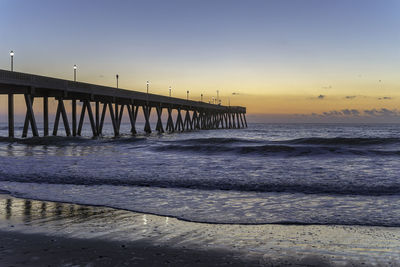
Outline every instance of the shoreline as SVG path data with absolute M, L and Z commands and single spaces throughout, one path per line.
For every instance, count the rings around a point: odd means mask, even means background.
M 13 197 L 9 195 L 0 194 L 0 233 L 2 237 L 0 244 L 0 265 L 13 265 L 23 262 L 35 267 L 35 258 L 41 266 L 45 261 L 54 267 L 69 262 L 75 264 L 92 263 L 106 266 L 123 265 L 174 265 L 219 266 L 228 265 L 232 266 L 283 265 L 322 265 L 326 266 L 393 265 L 400 264 L 400 229 L 385 227 L 318 225 L 232 225 L 199 223 L 184 221 L 169 217 L 146 214 L 97 206 L 87 206 L 57 202 L 32 200 Z M 51 239 L 59 240 L 55 247 Z M 87 251 L 76 248 L 87 247 Z M 131 255 L 145 255 L 140 258 Z M 87 252 L 91 250 L 89 258 Z
M 192 220 L 172 215 L 165 215 L 156 213 L 148 212 L 143 212 L 139 210 L 132 210 L 124 208 L 116 208 L 116 207 L 99 204 L 98 205 L 94 204 L 76 203 L 68 201 L 58 201 L 49 199 L 29 198 L 14 195 L 10 192 L 5 190 L 0 190 L 0 199 L 2 198 L 1 195 L 11 196 L 12 198 L 29 200 L 33 201 L 50 202 L 66 204 L 90 207 L 102 208 L 118 210 L 134 213 L 143 214 L 154 216 L 172 218 L 183 222 L 199 224 L 210 225 L 218 225 L 255 226 L 271 225 L 286 226 L 333 226 L 356 227 L 371 227 L 394 228 L 399 228 L 400 230 L 400 225 L 389 226 L 387 225 L 372 225 L 364 224 L 366 225 L 352 224 L 345 224 L 323 223 L 314 223 L 292 222 L 284 222 L 286 221 L 278 222 L 261 223 L 256 222 L 252 223 L 236 222 L 214 222 L 210 221 L 208 222 Z

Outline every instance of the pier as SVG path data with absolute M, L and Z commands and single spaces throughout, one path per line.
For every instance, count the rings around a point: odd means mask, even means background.
M 238 106 L 224 106 L 197 101 L 110 87 L 23 73 L 4 70 L 0 70 L 0 94 L 8 96 L 8 137 L 15 138 L 14 125 L 14 95 L 23 95 L 26 108 L 26 114 L 21 138 L 27 138 L 29 127 L 33 136 L 38 138 L 39 134 L 33 104 L 36 98 L 43 98 L 43 136 L 49 136 L 49 99 L 54 98 L 57 102 L 57 109 L 54 121 L 52 135 L 57 136 L 61 119 L 67 136 L 80 136 L 85 118 L 89 119 L 93 137 L 102 136 L 104 123 L 107 113 L 112 123 L 113 131 L 116 137 L 120 135 L 120 127 L 125 108 L 131 125 L 131 134 L 137 134 L 136 121 L 141 108 L 145 123 L 144 129 L 145 133 L 152 133 L 152 128 L 150 122 L 151 111 L 155 112 L 157 120 L 155 130 L 159 133 L 170 132 L 180 132 L 196 130 L 247 128 L 246 113 L 246 108 Z M 71 113 L 69 118 L 66 108 L 67 101 L 71 101 Z M 162 122 L 163 112 L 167 113 L 167 122 Z M 78 110 L 80 112 L 78 121 Z M 77 102 L 82 103 L 77 106 Z

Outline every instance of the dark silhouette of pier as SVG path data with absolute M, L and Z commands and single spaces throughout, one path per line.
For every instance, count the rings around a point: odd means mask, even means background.
M 226 106 L 211 104 L 199 101 L 195 101 L 110 87 L 48 77 L 4 70 L 0 70 L 0 94 L 8 94 L 8 119 L 9 137 L 14 139 L 14 95 L 23 95 L 26 106 L 26 113 L 23 130 L 22 137 L 27 137 L 29 125 L 33 136 L 39 136 L 33 105 L 35 98 L 43 98 L 43 136 L 49 136 L 49 98 L 54 98 L 58 103 L 52 134 L 56 136 L 58 132 L 58 127 L 61 118 L 67 136 L 80 136 L 85 117 L 89 117 L 93 137 L 102 136 L 105 117 L 108 111 L 115 136 L 119 136 L 122 117 L 126 107 L 131 125 L 131 133 L 136 134 L 136 122 L 140 107 L 142 109 L 145 122 L 144 131 L 151 134 L 150 116 L 151 110 L 155 110 L 157 117 L 156 131 L 160 133 L 169 132 L 179 132 L 195 130 L 247 128 L 246 113 L 246 108 L 238 106 Z M 64 101 L 71 101 L 72 106 L 71 119 L 71 128 Z M 165 109 L 167 113 L 167 120 L 165 126 L 162 120 L 162 114 Z M 81 106 L 79 120 L 77 118 L 78 106 Z M 81 101 L 82 105 L 77 105 L 77 101 Z M 177 111 L 175 116 L 173 116 L 173 110 Z M 94 102 L 94 111 L 91 107 Z

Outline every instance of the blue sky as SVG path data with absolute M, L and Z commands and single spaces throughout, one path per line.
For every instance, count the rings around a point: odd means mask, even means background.
M 268 114 L 322 113 L 330 110 L 387 108 L 393 110 L 398 104 L 400 83 L 397 78 L 400 71 L 400 1 L 339 0 L 331 1 L 298 0 L 262 1 L 150 1 L 55 1 L 1 0 L 0 5 L 0 68 L 9 69 L 9 50 L 15 50 L 15 69 L 19 71 L 72 79 L 72 66 L 77 63 L 79 80 L 108 85 L 115 84 L 115 74 L 119 73 L 121 87 L 136 90 L 144 90 L 146 80 L 151 80 L 151 88 L 154 93 L 167 94 L 169 85 L 173 87 L 173 95 L 184 97 L 186 90 L 190 90 L 193 98 L 199 98 L 202 92 L 209 99 L 219 90 L 224 102 L 231 101 L 248 106 L 249 113 Z M 360 96 L 349 101 L 345 97 L 350 95 Z M 320 95 L 324 95 L 323 101 L 313 101 Z M 232 97 L 232 92 L 239 92 L 240 97 Z M 385 101 L 378 101 L 384 97 L 390 97 Z

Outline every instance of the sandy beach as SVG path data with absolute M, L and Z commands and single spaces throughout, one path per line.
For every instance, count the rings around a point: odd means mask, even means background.
M 167 217 L 144 214 L 102 207 L 83 206 L 71 204 L 30 200 L 1 195 L 0 202 L 0 266 L 159 266 L 163 265 L 178 266 L 342 266 L 395 266 L 400 264 L 400 232 L 398 228 L 380 227 L 297 225 L 231 225 L 192 223 Z

